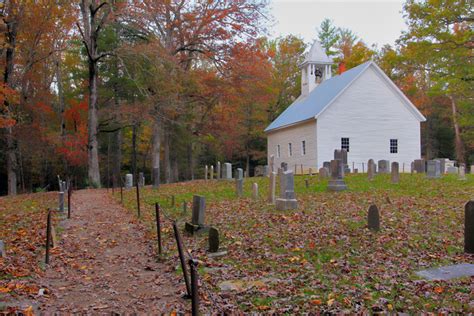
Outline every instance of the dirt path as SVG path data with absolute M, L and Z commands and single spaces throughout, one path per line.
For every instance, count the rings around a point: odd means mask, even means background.
M 42 283 L 51 291 L 40 300 L 40 311 L 49 314 L 56 312 L 71 313 L 139 313 L 154 314 L 162 312 L 188 311 L 191 304 L 180 297 L 183 285 L 178 283 L 178 278 L 171 268 L 156 262 L 151 244 L 144 236 L 144 228 L 138 224 L 131 214 L 109 198 L 104 190 L 82 190 L 74 192 L 72 201 L 73 209 L 72 218 L 65 221 L 60 247 L 60 253 L 52 256 L 51 264 Z

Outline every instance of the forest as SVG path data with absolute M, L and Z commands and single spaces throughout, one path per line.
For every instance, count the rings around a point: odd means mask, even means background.
M 253 167 L 266 163 L 266 139 L 263 129 L 300 95 L 300 64 L 309 45 L 297 36 L 271 37 L 268 32 L 273 22 L 267 1 L 253 0 L 224 1 L 146 0 L 111 1 L 97 0 L 60 1 L 7 0 L 0 3 L 0 66 L 3 72 L 3 83 L 0 87 L 0 195 L 53 190 L 58 175 L 72 178 L 77 187 L 106 187 L 119 186 L 124 173 L 144 172 L 147 182 L 155 185 L 202 178 L 202 166 L 220 161 L 230 161 L 253 174 Z M 369 60 L 375 61 L 428 119 L 422 126 L 422 156 L 427 159 L 438 157 L 455 159 L 459 163 L 474 163 L 473 24 L 472 3 L 468 0 L 419 1 L 407 0 L 402 9 L 408 28 L 393 46 L 370 46 L 350 29 L 341 28 L 326 18 L 314 32 L 314 38 L 320 41 L 334 61 L 333 71 L 335 75 Z

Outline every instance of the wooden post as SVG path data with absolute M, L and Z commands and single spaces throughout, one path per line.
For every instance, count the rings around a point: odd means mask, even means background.
M 198 263 L 197 260 L 191 259 L 189 259 L 189 263 L 191 274 L 191 291 L 192 307 L 192 315 L 194 316 L 198 316 L 199 314 L 199 299 L 198 278 L 197 267 Z
M 187 293 L 187 298 L 191 297 L 191 290 L 189 277 L 185 260 L 182 247 L 182 242 L 181 238 L 176 222 L 173 222 L 173 228 L 177 244 L 178 252 L 185 282 Z
M 45 263 L 48 264 L 49 264 L 49 253 L 51 242 L 51 212 L 52 212 L 49 208 L 47 216 L 46 235 L 46 246 Z
M 158 254 L 161 255 L 162 253 L 162 248 L 161 231 L 160 212 L 160 207 L 158 203 L 155 203 L 155 207 L 156 223 L 157 234 L 158 248 Z
M 136 181 L 136 193 L 137 209 L 137 213 L 139 219 L 141 217 L 140 202 L 140 195 L 138 181 Z

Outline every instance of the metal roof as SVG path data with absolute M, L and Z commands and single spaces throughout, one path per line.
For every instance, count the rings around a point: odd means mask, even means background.
M 360 74 L 372 63 L 368 61 L 341 74 L 324 81 L 314 89 L 305 97 L 301 96 L 296 100 L 270 124 L 265 130 L 266 132 L 286 126 L 294 124 L 314 118 L 320 114 L 332 100 Z

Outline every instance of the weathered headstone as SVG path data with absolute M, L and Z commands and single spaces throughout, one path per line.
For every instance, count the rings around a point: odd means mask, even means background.
M 139 185 L 140 187 L 144 187 L 145 185 L 145 179 L 144 174 L 143 172 L 139 172 Z
M 125 179 L 125 188 L 127 189 L 131 189 L 133 186 L 133 175 L 131 174 L 126 174 Z
M 329 191 L 340 191 L 347 190 L 347 186 L 344 181 L 343 178 L 343 167 L 342 160 L 332 160 L 331 163 L 331 179 L 329 180 L 328 187 L 327 187 Z
M 238 179 L 243 179 L 244 175 L 243 170 L 242 168 L 237 168 L 235 174 L 235 178 Z
M 415 160 L 414 161 L 414 169 L 416 172 L 417 173 L 425 173 L 426 171 L 425 160 L 423 159 L 417 159 Z
M 59 192 L 59 211 L 64 212 L 64 192 Z
M 268 165 L 264 165 L 266 166 L 263 166 L 263 175 L 264 177 L 268 177 L 269 176 L 270 168 Z
M 328 161 L 324 161 L 323 163 L 323 167 L 327 169 L 328 170 L 330 170 L 331 166 L 331 163 Z
M 467 253 L 474 254 L 474 200 L 470 200 L 472 201 L 467 202 L 465 206 L 465 216 L 464 225 L 465 229 L 464 236 L 464 249 L 465 253 Z
M 380 174 L 386 174 L 390 172 L 390 162 L 387 160 L 379 160 L 378 163 L 378 169 Z
M 319 169 L 319 178 L 321 179 L 325 179 L 329 177 L 329 170 L 325 167 L 323 167 Z
M 395 184 L 398 184 L 400 180 L 399 167 L 399 163 L 397 162 L 392 162 L 391 167 L 391 182 Z
M 369 159 L 368 162 L 367 166 L 368 180 L 373 180 L 375 173 L 375 163 L 373 159 Z
M 288 169 L 288 164 L 286 162 L 282 162 L 281 165 L 282 172 L 283 171 L 287 171 Z
M 6 258 L 6 249 L 5 244 L 3 240 L 0 240 L 0 257 L 5 258 Z
M 335 150 L 334 151 L 334 160 L 341 160 L 343 165 L 343 166 L 347 165 L 347 150 L 345 149 L 337 149 Z
M 313 170 L 310 166 L 308 174 L 311 176 L 313 176 Z
M 292 210 L 297 208 L 297 201 L 295 197 L 294 186 L 294 175 L 292 171 L 286 171 L 281 174 L 280 180 L 280 197 L 276 199 L 276 210 Z
M 232 164 L 230 163 L 224 163 L 222 174 L 223 176 L 221 177 L 225 180 L 231 180 L 232 178 Z
M 219 160 L 217 163 L 217 179 L 221 179 L 221 164 Z
M 449 174 L 458 174 L 458 167 L 450 166 L 448 168 L 447 166 L 446 173 Z
M 268 203 L 275 204 L 275 200 L 276 182 L 276 172 L 270 172 L 269 182 L 269 186 Z
M 305 179 L 305 187 L 308 188 L 309 188 L 309 180 L 307 179 Z
M 209 252 L 214 253 L 219 251 L 219 231 L 215 228 L 210 226 L 208 235 L 209 245 Z
M 271 155 L 270 158 L 269 167 L 270 165 L 270 172 L 275 172 L 274 161 L 274 155 Z
M 464 180 L 462 181 L 466 180 L 465 167 L 465 165 L 464 164 L 460 164 L 459 168 L 458 179 L 460 180 Z
M 264 176 L 264 166 L 262 165 L 257 165 L 254 170 L 254 176 L 257 177 Z
M 236 196 L 238 197 L 242 197 L 243 193 L 243 178 L 237 178 L 235 179 L 236 191 Z
M 185 224 L 185 230 L 190 233 L 193 234 L 193 233 L 207 231 L 208 227 L 205 224 L 205 197 L 197 195 L 193 195 L 192 217 L 191 223 L 187 222 Z
M 372 205 L 369 207 L 368 214 L 368 228 L 369 230 L 378 231 L 380 230 L 380 220 L 379 211 L 376 205 Z
M 252 197 L 254 200 L 258 200 L 259 191 L 258 186 L 258 184 L 257 183 L 253 183 L 252 188 Z
M 210 180 L 213 180 L 214 178 L 214 167 L 215 166 L 211 165 L 210 170 Z
M 438 281 L 443 280 L 445 281 L 458 278 L 465 277 L 469 277 L 474 276 L 474 264 L 464 263 L 460 264 L 452 265 L 433 268 L 416 272 L 417 275 L 425 279 L 432 281 Z
M 204 178 L 207 182 L 208 178 L 208 167 L 209 166 L 205 165 L 204 172 Z
M 427 165 L 426 174 L 427 178 L 440 178 L 441 176 L 441 162 L 438 160 L 429 160 L 427 161 Z

